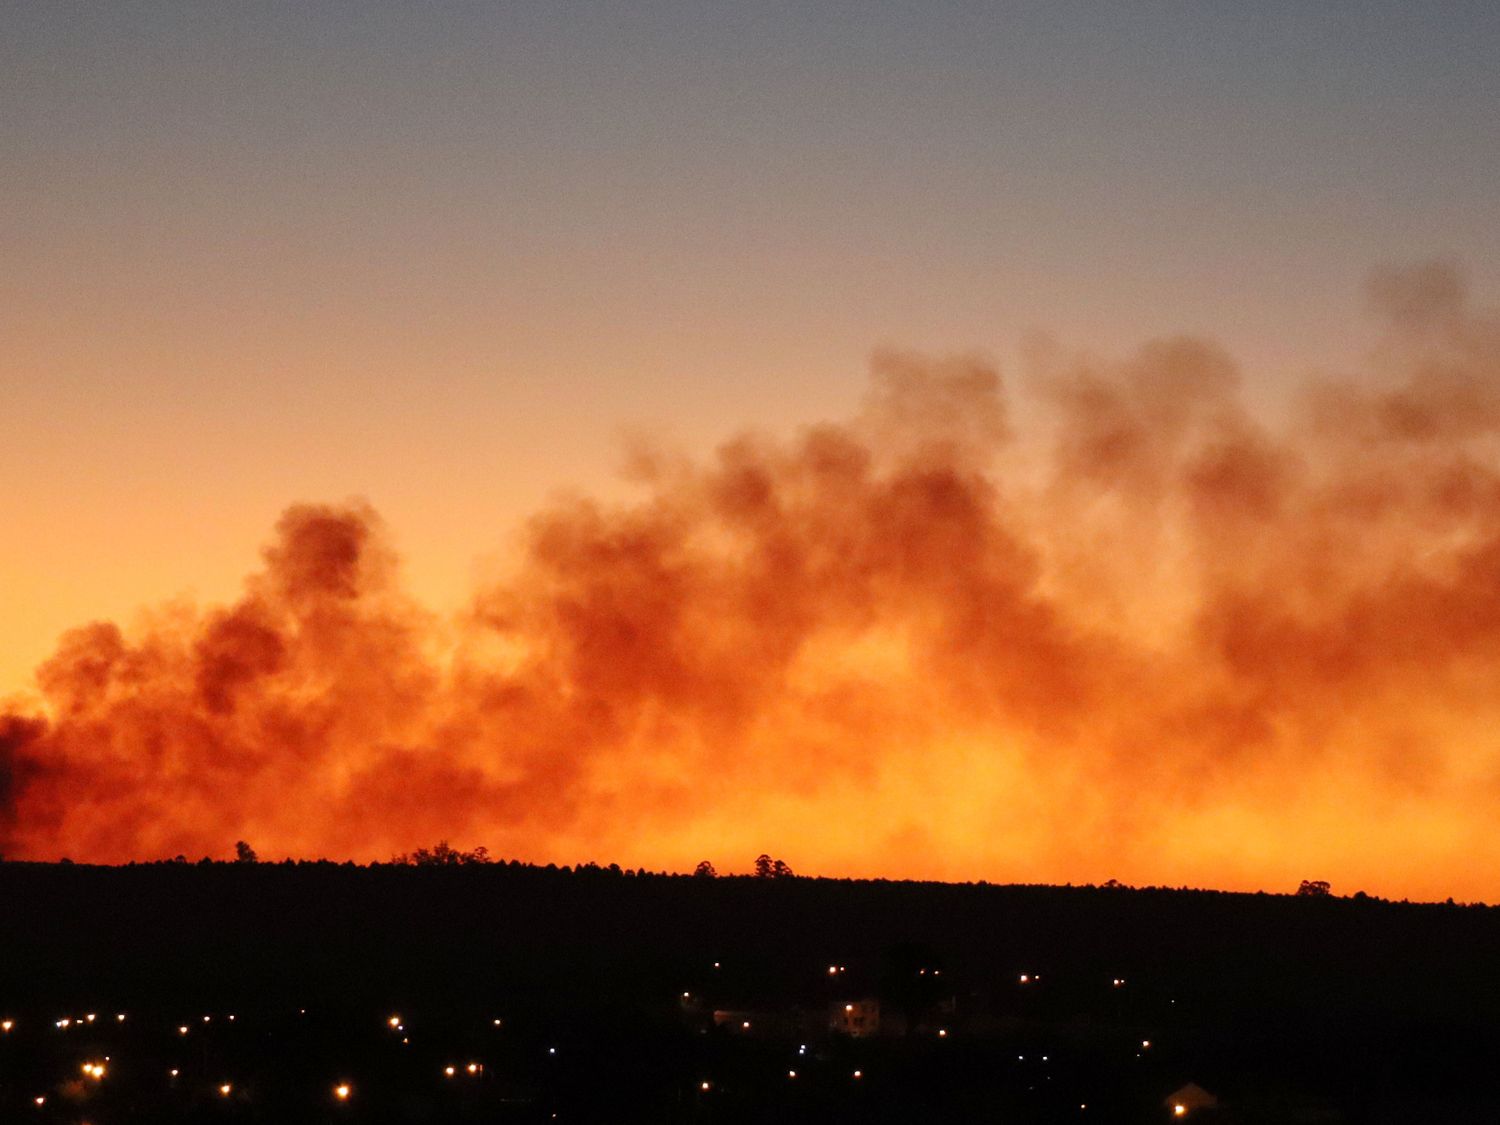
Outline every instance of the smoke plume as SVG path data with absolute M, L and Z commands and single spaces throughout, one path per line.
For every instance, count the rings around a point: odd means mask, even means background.
M 790 439 L 737 436 L 706 462 L 652 449 L 635 453 L 636 503 L 559 502 L 530 519 L 514 567 L 454 619 L 440 619 L 408 599 L 380 517 L 363 503 L 290 507 L 236 603 L 157 611 L 131 630 L 96 622 L 68 633 L 36 675 L 38 701 L 0 715 L 0 848 L 12 856 L 108 860 L 225 853 L 241 837 L 267 855 L 379 858 L 442 838 L 540 860 L 602 859 L 683 869 L 705 856 L 732 870 L 769 849 L 801 871 L 1010 880 L 1136 881 L 1293 889 L 1304 876 L 1390 894 L 1495 898 L 1500 847 L 1490 829 L 1500 776 L 1500 319 L 1471 307 L 1456 270 L 1435 264 L 1377 274 L 1368 291 L 1384 332 L 1364 371 L 1303 386 L 1286 420 L 1272 424 L 1248 408 L 1234 360 L 1202 339 L 1157 340 L 1122 360 L 1047 359 L 1008 389 L 985 361 L 878 355 L 866 404 L 850 421 L 810 426 Z

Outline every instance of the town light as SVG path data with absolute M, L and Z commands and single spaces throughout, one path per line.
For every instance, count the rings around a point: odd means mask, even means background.
M 711 1089 L 711 1083 L 705 1080 L 700 1083 L 700 1090 L 706 1092 Z
M 1186 1115 L 1187 1111 L 1187 1106 L 1181 1103 L 1176 1103 L 1173 1107 L 1173 1115 L 1176 1117 L 1182 1117 Z
M 177 1028 L 180 1035 L 185 1036 L 189 1033 L 189 1029 L 187 1025 L 181 1025 Z
M 335 1098 L 341 1101 L 347 1101 L 351 1094 L 351 1087 L 346 1083 L 335 1086 L 333 1091 Z
M 444 1068 L 444 1072 L 445 1076 L 451 1078 L 455 1075 L 456 1071 L 454 1066 L 449 1065 Z
M 224 1097 L 228 1097 L 232 1091 L 232 1084 L 228 1083 L 225 1083 L 219 1086 L 219 1093 Z
M 40 1107 L 45 1105 L 46 1100 L 45 1096 L 36 1096 L 34 1099 L 34 1104 Z
M 14 1028 L 14 1021 L 10 1019 L 0 1021 L 0 1032 L 8 1033 Z

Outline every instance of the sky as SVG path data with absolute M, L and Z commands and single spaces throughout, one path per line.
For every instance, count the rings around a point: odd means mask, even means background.
M 236 824 L 263 851 L 405 851 L 439 832 L 547 859 L 612 858 L 686 867 L 719 846 L 721 869 L 780 843 L 794 865 L 838 873 L 1182 881 L 1256 888 L 1320 877 L 1405 893 L 1500 898 L 1492 879 L 1473 872 L 1465 787 L 1491 767 L 1474 756 L 1422 789 L 1424 755 L 1466 740 L 1476 704 L 1453 698 L 1446 649 L 1417 660 L 1415 705 L 1360 682 L 1353 711 L 1438 713 L 1423 729 L 1380 736 L 1403 787 L 1362 790 L 1369 762 L 1343 762 L 1354 787 L 1297 794 L 1298 826 L 1200 791 L 1228 784 L 1186 749 L 1230 734 L 1171 735 L 1185 774 L 1118 776 L 1118 745 L 1084 830 L 1063 826 L 1127 721 L 1088 693 L 1125 688 L 1087 658 L 1089 738 L 1014 700 L 917 722 L 913 638 L 993 662 L 930 621 L 1003 588 L 1037 601 L 1069 644 L 1104 633 L 1171 658 L 1176 683 L 1232 583 L 1211 551 L 1185 561 L 1183 541 L 1203 532 L 1162 460 L 1106 480 L 1079 467 L 1108 401 L 1186 464 L 1234 439 L 1311 465 L 1296 486 L 1298 528 L 1323 512 L 1320 538 L 1363 550 L 1373 532 L 1326 525 L 1329 497 L 1367 486 L 1377 437 L 1353 452 L 1327 429 L 1332 391 L 1346 420 L 1426 397 L 1434 364 L 1451 374 L 1442 401 L 1484 414 L 1500 221 L 1500 15 L 1492 4 L 863 4 L 0 4 L 0 522 L 0 695 L 47 730 L 6 744 L 12 852 L 57 854 L 66 822 L 83 859 L 231 848 Z M 80 660 L 78 627 L 117 621 L 124 652 L 172 651 L 109 703 L 176 715 L 203 705 L 204 630 L 244 609 L 298 658 L 276 666 L 281 707 L 340 687 L 290 591 L 308 520 L 356 555 L 358 578 L 333 586 L 408 638 L 401 676 L 422 651 L 421 727 L 325 739 L 310 774 L 241 762 L 230 772 L 253 790 L 263 768 L 331 804 L 328 833 L 306 835 L 257 804 L 228 808 L 194 765 L 172 784 L 121 715 L 68 727 Z M 913 616 L 915 578 L 887 557 L 834 586 L 885 574 L 866 607 L 813 612 L 776 648 L 727 546 L 744 528 L 700 495 L 741 456 L 802 499 L 819 425 L 868 451 L 876 491 L 935 459 L 982 493 L 985 575 L 1001 529 L 1031 561 L 987 592 L 923 589 L 936 607 Z M 614 545 L 650 511 L 679 532 L 668 562 L 694 558 L 693 613 L 742 623 L 741 645 L 782 673 L 702 717 L 707 640 L 670 673 L 696 682 L 691 707 L 660 682 L 580 669 L 578 593 L 589 536 Z M 546 787 L 381 822 L 341 811 L 360 775 L 355 740 L 385 741 L 506 786 L 534 772 L 483 722 L 500 678 L 553 696 L 522 759 L 586 754 L 562 773 L 568 816 L 528 820 Z M 1485 540 L 1488 516 L 1399 507 L 1373 538 L 1395 544 L 1297 596 L 1349 619 L 1397 578 L 1413 581 Z M 881 737 L 800 678 L 808 661 L 906 695 L 913 744 L 929 748 L 931 805 L 916 807 Z M 714 738 L 779 763 L 791 751 L 764 728 L 815 721 L 831 787 L 791 772 L 690 806 L 657 793 L 719 768 L 699 745 Z M 1441 425 L 1440 452 L 1402 447 L 1381 473 L 1451 474 L 1494 467 L 1492 431 Z M 1297 698 L 1297 730 L 1238 753 L 1284 778 L 1358 739 L 1299 727 L 1332 697 Z M 155 763 L 130 782 L 132 835 L 99 832 L 99 728 L 122 761 Z M 1019 811 L 1000 800 L 1025 754 L 1053 747 L 1073 781 Z M 1144 832 L 1135 788 L 1196 792 L 1194 813 L 1165 835 Z M 275 739 L 209 724 L 193 752 L 216 764 Z M 645 697 L 688 729 L 654 735 L 682 752 L 663 761 L 642 750 Z M 905 531 L 938 573 L 977 547 L 931 541 L 933 515 Z M 1160 397 L 1213 403 L 1211 433 L 1153 406 Z M 1384 817 L 1398 838 L 1376 852 L 1352 826 Z M 604 665 L 656 666 L 620 638 Z M 945 805 L 972 773 L 991 800 Z M 32 762 L 79 781 L 43 793 Z M 640 559 L 609 588 L 631 590 L 652 570 Z M 180 700 L 161 684 L 186 676 L 200 696 Z M 1307 542 L 1262 512 L 1262 534 Z M 535 733 L 564 725 L 588 752 Z M 810 828 L 868 814 L 869 830 Z M 1193 726 L 1164 702 L 1152 722 Z M 1004 418 L 977 437 L 969 416 Z M 463 750 L 437 748 L 456 722 Z M 1132 577 L 1120 559 L 1156 559 Z

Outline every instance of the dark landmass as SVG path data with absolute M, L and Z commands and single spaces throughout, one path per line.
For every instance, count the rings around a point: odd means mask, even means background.
M 16 1024 L 0 1041 L 0 1118 L 91 1122 L 216 1120 L 605 1121 L 1164 1121 L 1174 1117 L 1167 1095 L 1192 1081 L 1219 1097 L 1218 1109 L 1188 1107 L 1194 1121 L 1500 1121 L 1489 1065 L 1500 1050 L 1500 909 L 1324 896 L 636 874 L 589 866 L 573 870 L 495 863 L 444 866 L 166 863 L 120 867 L 0 863 L 0 1014 Z M 866 1037 L 829 1031 L 844 1002 L 878 1005 L 879 1026 Z M 75 1077 L 80 1059 L 110 1054 L 111 1076 L 91 1086 Z M 441 1068 L 480 1058 L 485 1079 L 459 1087 Z M 328 1083 L 347 1078 L 356 1088 L 348 1103 L 330 1104 Z M 214 1096 L 233 1070 L 234 1093 Z M 399 1012 L 404 1034 L 385 1025 Z

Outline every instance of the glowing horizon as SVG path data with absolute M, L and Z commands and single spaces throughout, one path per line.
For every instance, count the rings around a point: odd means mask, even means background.
M 1117 361 L 1050 355 L 1023 376 L 1025 410 L 985 361 L 882 354 L 864 408 L 847 422 L 809 424 L 789 439 L 751 433 L 726 440 L 710 460 L 643 445 L 632 456 L 633 497 L 557 499 L 528 519 L 520 561 L 447 619 L 407 595 L 380 516 L 361 502 L 291 506 L 238 600 L 216 605 L 169 604 L 126 630 L 102 621 L 70 632 L 38 674 L 39 706 L 14 708 L 0 738 L 10 780 L 3 847 L 13 855 L 111 861 L 221 852 L 243 837 L 264 853 L 380 859 L 439 838 L 484 844 L 500 855 L 569 863 L 591 858 L 680 870 L 771 850 L 807 873 L 1028 882 L 1099 882 L 1291 889 L 1304 877 L 1391 896 L 1492 898 L 1487 821 L 1499 761 L 1482 684 L 1497 669 L 1490 610 L 1500 523 L 1496 316 L 1472 306 L 1452 268 L 1436 264 L 1376 274 L 1369 294 L 1388 319 L 1375 376 L 1305 385 L 1295 417 L 1274 429 L 1245 408 L 1237 366 L 1219 347 L 1190 337 L 1156 341 Z
M 324 853 L 375 860 L 444 838 L 527 859 L 689 869 L 705 856 L 728 870 L 767 850 L 809 873 L 1294 889 L 1303 878 L 1398 897 L 1500 899 L 1485 817 L 1500 780 L 1488 687 L 1500 445 L 1496 416 L 1500 147 L 1493 144 L 1500 9 L 1480 4 L 1331 11 L 1288 3 L 1109 6 L 838 3 L 773 11 L 657 0 L 609 11 L 530 2 L 439 13 L 392 2 L 223 8 L 150 0 L 84 12 L 16 4 L 0 15 L 3 276 L 0 314 L 0 851 L 88 860 L 224 853 L 241 837 L 267 855 Z

